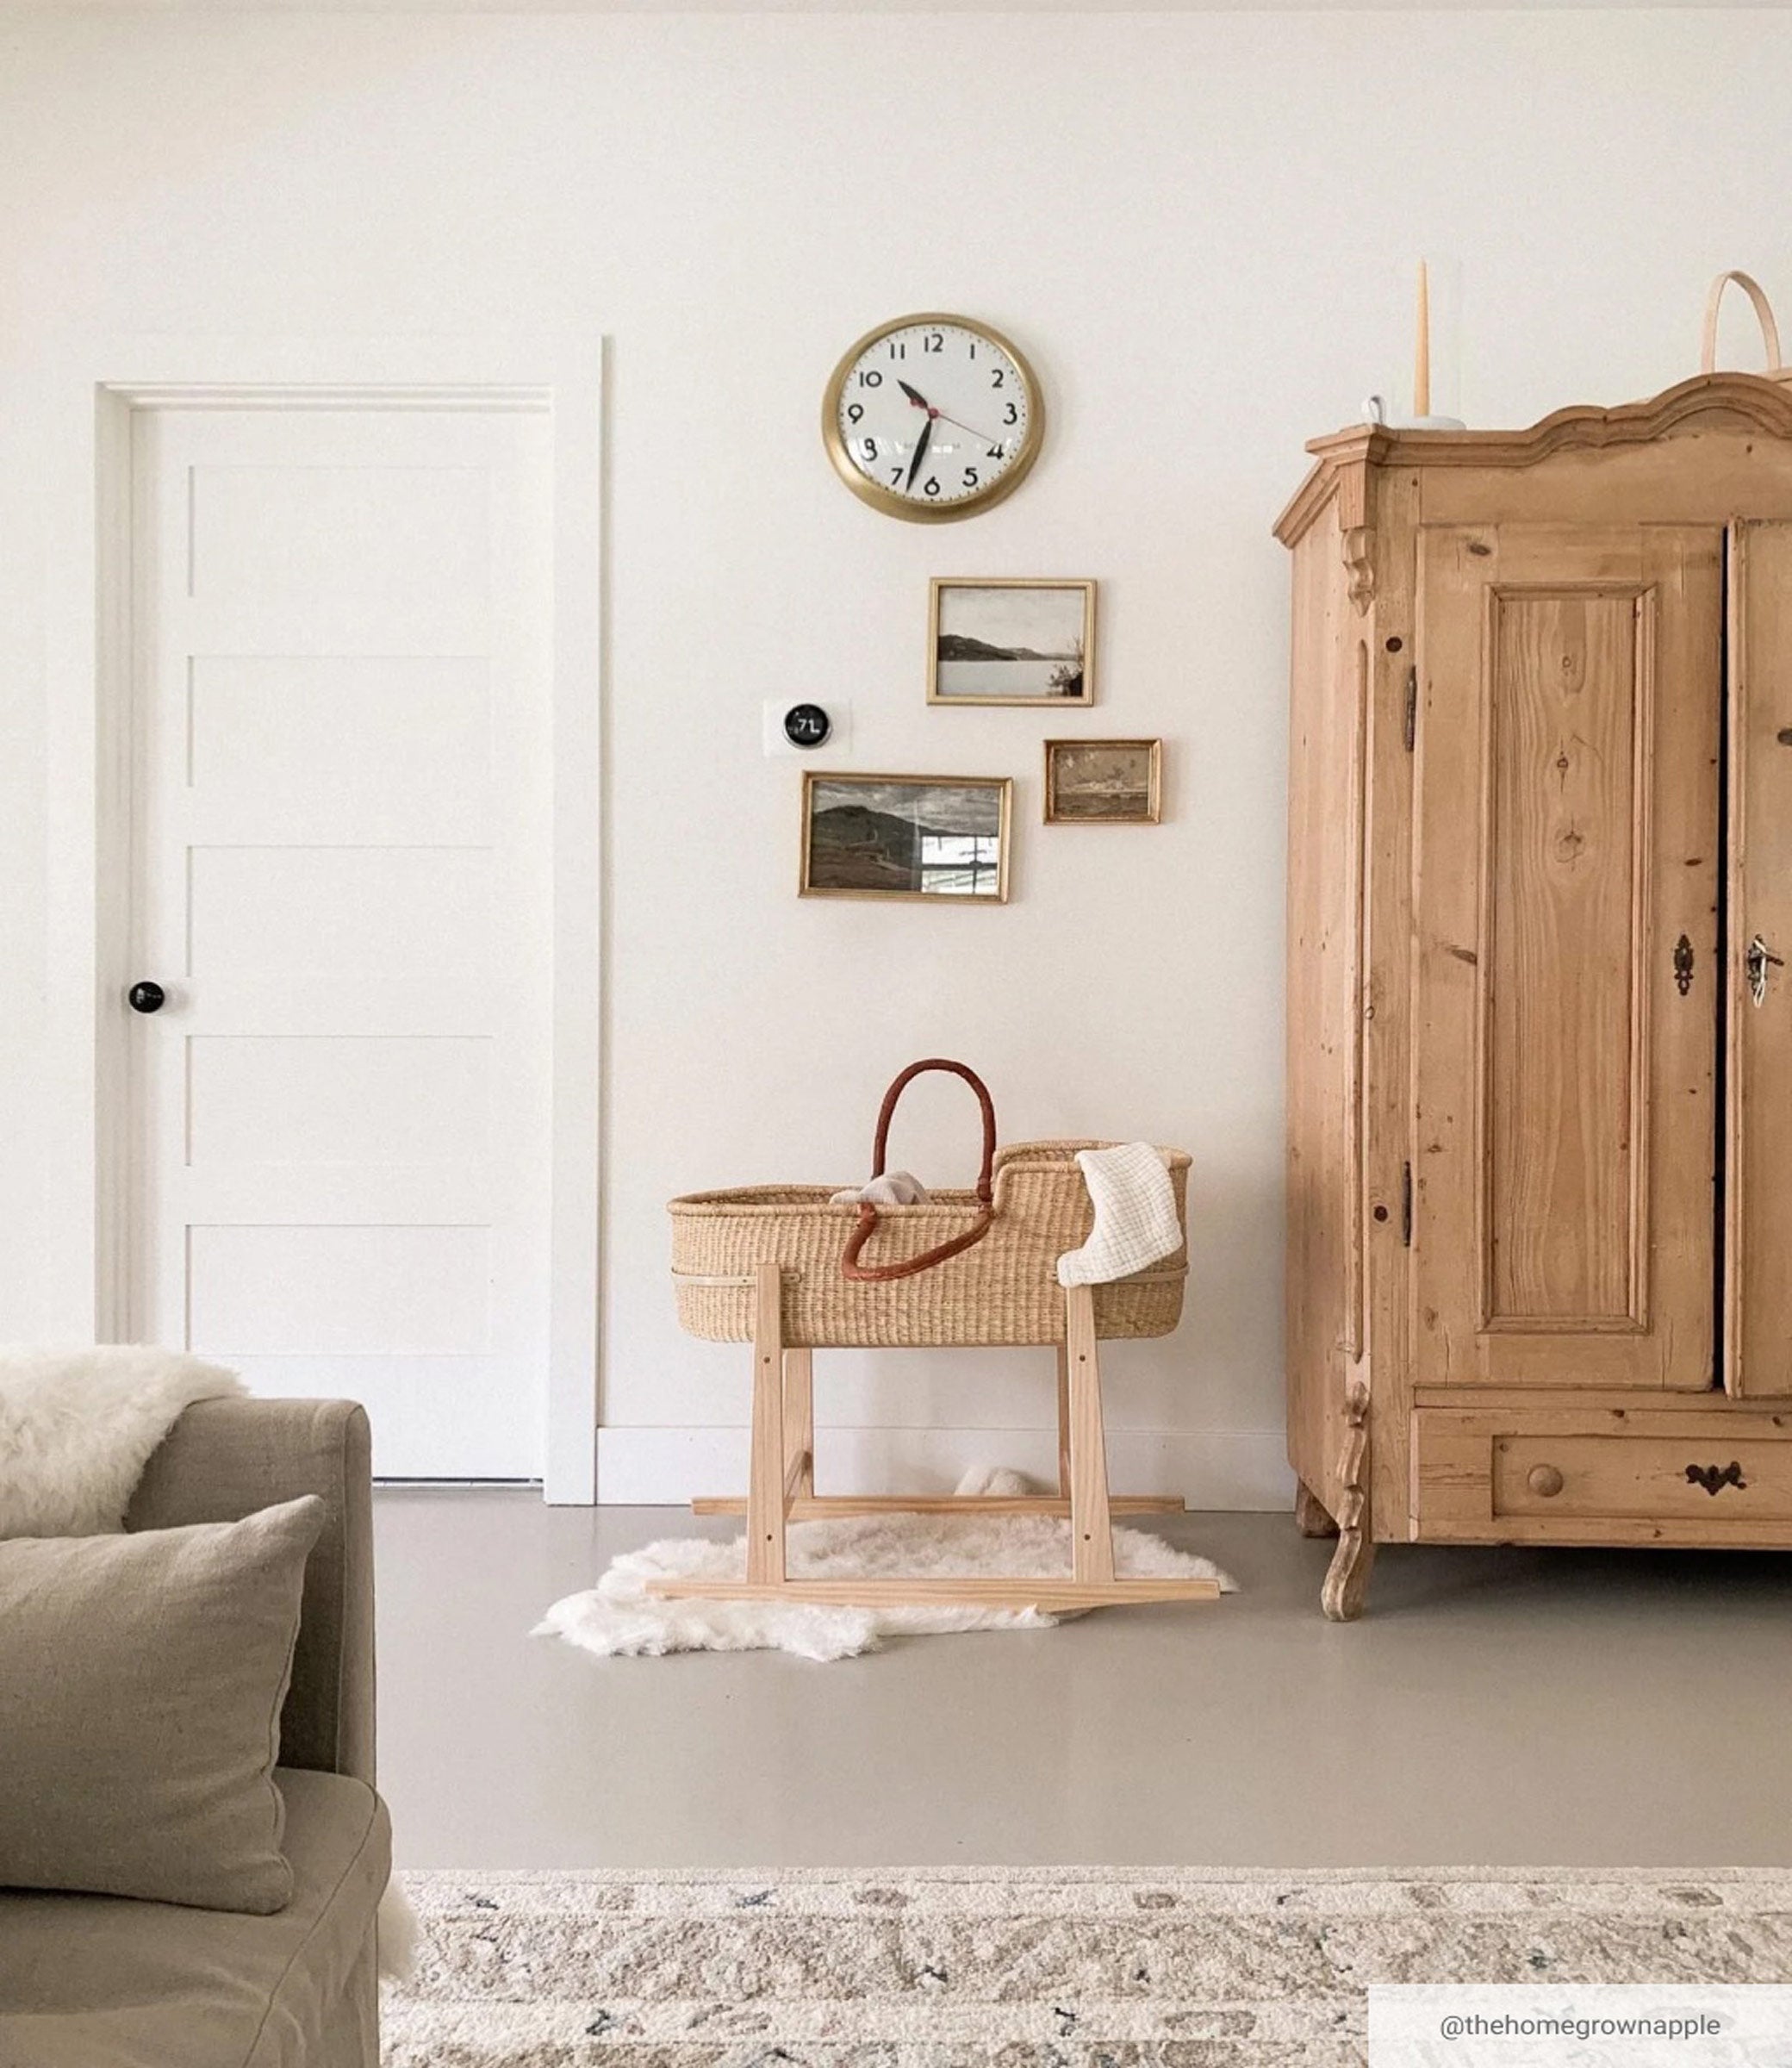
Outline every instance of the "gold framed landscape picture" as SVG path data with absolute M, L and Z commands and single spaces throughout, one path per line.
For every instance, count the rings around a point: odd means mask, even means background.
M 1030 707 L 1086 707 L 1094 703 L 1095 582 L 1091 579 L 935 578 L 930 583 L 927 701 L 931 704 Z
M 1044 819 L 1046 824 L 1147 825 L 1160 823 L 1161 807 L 1161 740 L 1153 739 L 1060 739 L 1045 741 Z
M 1012 783 L 1008 778 L 844 774 L 804 771 L 800 889 L 801 895 L 921 900 L 931 902 L 999 903 L 1007 900 Z

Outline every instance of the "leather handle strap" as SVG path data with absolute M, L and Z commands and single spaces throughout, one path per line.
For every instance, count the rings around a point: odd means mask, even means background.
M 958 1075 L 972 1087 L 980 1103 L 982 1127 L 982 1154 L 975 1194 L 985 1205 L 991 1205 L 992 1169 L 996 1144 L 996 1123 L 991 1096 L 982 1079 L 967 1065 L 945 1058 L 927 1058 L 911 1064 L 898 1075 L 885 1095 L 876 1124 L 874 1143 L 872 1176 L 884 1175 L 887 1160 L 887 1141 L 890 1126 L 902 1092 L 915 1077 L 929 1071 L 941 1071 Z
M 1744 291 L 1752 305 L 1762 331 L 1769 373 L 1778 373 L 1783 368 L 1781 345 L 1776 321 L 1768 298 L 1758 282 L 1745 272 L 1732 270 L 1720 274 L 1713 283 L 1704 314 L 1702 348 L 1702 371 L 1708 374 L 1715 371 L 1719 317 L 1723 297 L 1728 286 L 1733 283 Z
M 884 1265 L 866 1265 L 858 1261 L 878 1223 L 877 1208 L 873 1203 L 861 1202 L 858 1222 L 842 1254 L 843 1277 L 856 1282 L 887 1282 L 915 1275 L 967 1250 L 986 1235 L 992 1222 L 992 1170 L 996 1145 L 996 1124 L 992 1098 L 981 1078 L 967 1065 L 945 1058 L 927 1058 L 908 1066 L 893 1081 L 882 1101 L 874 1133 L 872 1176 L 883 1176 L 887 1167 L 888 1131 L 900 1095 L 914 1077 L 927 1071 L 945 1071 L 964 1079 L 979 1099 L 982 1129 L 981 1163 L 975 1191 L 980 1207 L 977 1220 L 968 1231 L 914 1257 Z
M 890 1282 L 920 1274 L 971 1248 L 988 1233 L 993 1219 L 992 1207 L 982 1207 L 972 1228 L 960 1236 L 912 1258 L 885 1265 L 863 1265 L 858 1261 L 878 1222 L 877 1207 L 863 1202 L 859 1208 L 859 1219 L 842 1255 L 842 1274 L 848 1280 L 858 1282 Z

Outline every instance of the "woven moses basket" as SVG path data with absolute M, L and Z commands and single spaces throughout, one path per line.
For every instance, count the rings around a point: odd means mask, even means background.
M 831 1204 L 828 1186 L 774 1185 L 693 1193 L 672 1200 L 673 1270 L 680 1324 L 688 1333 L 711 1341 L 744 1342 L 753 1338 L 754 1271 L 766 1262 L 781 1267 L 783 1342 L 795 1348 L 1046 1345 L 1065 1339 L 1065 1296 L 1055 1278 L 1058 1257 L 1087 1239 L 1094 1215 L 1075 1151 L 1109 1145 L 1097 1141 L 1030 1142 L 996 1150 L 994 1117 L 986 1088 L 967 1066 L 936 1058 L 913 1064 L 897 1079 L 885 1099 L 874 1140 L 873 1175 L 884 1174 L 888 1124 L 901 1089 L 920 1071 L 942 1068 L 963 1077 L 978 1094 L 984 1118 L 983 1163 L 975 1189 L 935 1192 L 924 1205 L 876 1206 Z M 1180 1318 L 1187 1265 L 1185 1241 L 1187 1155 L 1164 1150 L 1185 1243 L 1175 1254 L 1143 1272 L 1093 1288 L 1095 1329 L 1102 1339 L 1146 1338 L 1171 1333 Z

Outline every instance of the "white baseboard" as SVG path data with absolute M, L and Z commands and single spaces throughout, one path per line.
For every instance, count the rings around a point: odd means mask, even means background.
M 1049 1483 L 1056 1478 L 1056 1435 L 1051 1429 L 823 1428 L 817 1432 L 818 1477 L 823 1492 L 948 1492 L 974 1466 L 1005 1466 Z M 1294 1486 L 1282 1430 L 1202 1432 L 1161 1428 L 1108 1430 L 1110 1479 L 1116 1492 L 1176 1494 L 1197 1509 L 1276 1511 L 1291 1504 Z M 682 1505 L 696 1496 L 744 1492 L 747 1481 L 749 1436 L 744 1426 L 605 1426 L 598 1436 L 597 1500 L 601 1504 Z

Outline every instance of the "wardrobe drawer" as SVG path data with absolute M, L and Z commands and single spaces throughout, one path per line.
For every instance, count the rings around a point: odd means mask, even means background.
M 1783 1416 L 1624 1410 L 1455 1411 L 1420 1409 L 1414 1417 L 1414 1509 L 1419 1541 L 1515 1541 L 1708 1544 L 1792 1543 L 1792 1419 Z

